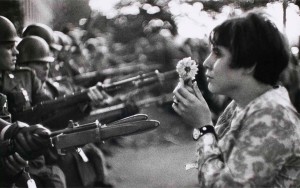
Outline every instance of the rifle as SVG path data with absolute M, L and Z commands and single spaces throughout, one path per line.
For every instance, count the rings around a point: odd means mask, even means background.
M 96 84 L 97 82 L 102 81 L 106 78 L 109 78 L 121 75 L 126 75 L 131 74 L 135 72 L 140 72 L 140 71 L 144 72 L 152 71 L 161 68 L 162 65 L 158 64 L 145 65 L 143 64 L 136 64 L 132 65 L 122 66 L 104 69 L 100 71 L 95 71 L 89 72 L 71 77 L 60 77 L 54 78 L 54 81 L 61 82 L 66 81 L 71 82 L 77 85 L 80 85 L 85 87 L 89 87 Z
M 111 83 L 112 84 L 103 84 L 103 89 L 109 93 L 112 93 L 116 91 L 118 91 L 122 89 L 135 88 L 139 88 L 147 86 L 153 84 L 158 83 L 162 85 L 165 81 L 166 80 L 173 79 L 177 79 L 178 77 L 178 73 L 174 70 L 162 73 L 160 73 L 157 69 L 156 71 L 148 73 L 140 74 L 136 76 L 125 79 Z
M 90 99 L 88 95 L 88 89 L 80 92 L 71 94 L 72 95 L 66 95 L 62 97 L 59 97 L 53 100 L 43 101 L 34 106 L 29 108 L 22 111 L 17 112 L 13 113 L 14 120 L 23 121 L 30 124 L 42 123 L 50 119 L 52 121 L 61 116 L 59 111 L 63 111 L 69 107 L 73 107 L 79 104 L 85 104 L 90 102 Z M 156 83 L 163 83 L 165 80 L 173 78 L 178 77 L 178 73 L 175 70 L 163 73 L 159 73 L 159 71 L 155 71 L 150 73 L 143 74 L 130 78 L 120 81 L 109 84 L 105 84 L 99 83 L 96 85 L 99 90 L 103 90 L 107 92 L 111 92 L 125 88 L 130 88 L 135 87 L 137 88 L 142 87 Z
M 160 122 L 155 120 L 149 120 L 147 115 L 143 114 L 139 114 L 121 119 L 106 125 L 105 124 L 101 125 L 98 120 L 90 123 L 84 124 L 80 124 L 70 121 L 68 127 L 64 129 L 52 132 L 50 135 L 49 146 L 47 147 L 53 147 L 58 150 L 58 153 L 63 154 L 67 152 L 71 152 L 76 150 L 80 147 L 89 143 L 101 142 L 111 138 L 130 135 L 139 134 L 156 129 L 159 126 Z M 5 157 L 15 153 L 14 143 L 12 139 L 4 141 L 0 145 L 0 156 Z M 39 135 L 33 135 L 37 137 Z
M 118 104 L 103 108 L 97 109 L 94 110 L 90 112 L 88 116 L 80 121 L 82 123 L 92 121 L 96 119 L 103 123 L 109 123 L 115 120 L 116 119 L 132 115 L 133 114 L 138 113 L 139 109 L 144 107 L 148 107 L 154 105 L 162 105 L 173 101 L 173 95 L 174 94 L 170 93 L 161 96 L 148 98 L 143 100 L 136 101 L 130 101 L 128 104 L 127 102 Z

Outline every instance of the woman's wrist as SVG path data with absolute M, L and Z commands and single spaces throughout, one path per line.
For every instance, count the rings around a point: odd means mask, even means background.
M 213 134 L 217 140 L 217 138 L 218 138 L 213 125 L 204 125 L 206 126 L 202 126 L 201 128 L 194 128 L 193 133 L 193 138 L 195 141 L 199 140 L 199 138 L 207 134 Z
M 206 120 L 208 121 L 204 121 L 196 123 L 192 126 L 195 128 L 199 128 L 198 129 L 207 125 L 211 125 L 214 126 L 211 120 Z

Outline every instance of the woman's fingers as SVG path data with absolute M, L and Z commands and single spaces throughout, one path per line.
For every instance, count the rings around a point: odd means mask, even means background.
M 195 83 L 194 81 L 192 88 L 193 86 L 193 90 L 194 92 L 196 97 L 201 101 L 205 101 L 204 97 L 203 97 L 202 93 L 199 88 L 196 81 Z
M 192 93 L 188 91 L 185 87 L 182 87 L 180 88 L 175 92 L 174 93 L 175 96 L 178 101 L 181 102 L 186 105 L 186 104 L 191 103 L 192 103 L 196 100 L 197 100 L 196 96 Z

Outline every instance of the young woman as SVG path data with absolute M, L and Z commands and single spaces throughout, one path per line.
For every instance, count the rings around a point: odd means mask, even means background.
M 278 84 L 279 75 L 288 64 L 289 54 L 286 42 L 283 36 L 273 23 L 262 14 L 250 12 L 242 16 L 228 20 L 214 28 L 210 35 L 211 52 L 203 64 L 206 69 L 209 90 L 213 93 L 225 95 L 233 99 L 219 118 L 215 126 L 212 125 L 210 111 L 195 82 L 191 87 L 186 85 L 174 90 L 174 98 L 173 109 L 190 125 L 195 128 L 193 136 L 197 143 L 197 150 L 198 158 L 196 166 L 198 170 L 198 177 L 201 187 L 296 187 L 300 185 L 300 124 L 299 115 L 291 103 L 286 89 Z

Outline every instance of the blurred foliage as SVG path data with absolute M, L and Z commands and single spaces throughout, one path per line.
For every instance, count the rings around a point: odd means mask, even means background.
M 166 7 L 168 4 L 163 4 L 159 1 L 147 0 L 140 0 L 141 5 L 139 8 L 139 14 L 134 15 L 132 14 L 119 14 L 115 17 L 111 19 L 105 19 L 104 16 L 99 13 L 94 16 L 90 32 L 94 32 L 96 30 L 104 32 L 107 31 L 111 32 L 114 42 L 127 43 L 140 37 L 144 37 L 146 35 L 144 31 L 145 26 L 153 19 L 158 19 L 163 20 L 164 24 L 163 28 L 168 29 L 172 35 L 177 35 L 177 27 L 173 18 L 171 14 Z M 144 9 L 142 7 L 143 4 L 148 4 L 152 6 L 158 7 L 160 11 L 154 14 L 150 14 Z M 117 4 L 115 8 L 119 10 L 124 7 L 128 7 L 135 3 L 134 1 L 122 1 Z
M 204 10 L 212 10 L 218 12 L 220 12 L 221 8 L 225 5 L 233 4 L 235 6 L 240 8 L 244 10 L 249 10 L 254 8 L 257 7 L 265 6 L 267 3 L 277 1 L 275 0 L 216 0 L 212 1 L 204 0 L 198 0 L 193 2 L 201 2 L 204 6 Z M 193 1 L 189 1 L 190 4 Z
M 300 0 L 295 0 L 294 4 L 295 3 L 299 8 L 300 6 Z
M 22 6 L 23 7 L 21 2 L 16 0 L 1 0 L 0 3 L 0 15 L 7 17 L 7 18 L 13 22 L 19 34 L 20 32 L 21 34 L 23 23 L 24 14 L 23 16 Z
M 54 30 L 60 30 L 67 24 L 71 24 L 75 26 L 79 26 L 79 20 L 83 18 L 87 18 L 89 17 L 91 13 L 91 9 L 89 5 L 89 1 L 87 0 L 56 0 L 54 4 L 53 13 L 54 14 L 53 23 Z
M 120 10 L 127 7 L 133 6 L 138 4 L 139 14 L 124 14 L 119 11 L 117 15 L 110 19 L 105 19 L 105 17 L 99 13 L 93 17 L 94 21 L 91 27 L 98 31 L 105 32 L 109 31 L 113 36 L 114 41 L 123 43 L 127 43 L 139 37 L 144 37 L 145 35 L 144 29 L 147 24 L 151 20 L 155 19 L 159 19 L 166 23 L 163 27 L 167 27 L 167 28 L 174 37 L 177 33 L 177 27 L 174 20 L 175 19 L 172 15 L 169 10 L 169 4 L 172 0 L 141 0 L 137 1 L 129 0 L 121 0 L 115 7 L 116 10 Z M 180 0 L 179 3 L 185 3 L 192 4 L 201 2 L 203 5 L 203 10 L 205 11 L 219 13 L 217 12 L 221 12 L 223 6 L 227 5 L 231 5 L 235 7 L 240 8 L 244 10 L 248 10 L 252 9 L 256 7 L 266 6 L 267 3 L 278 1 L 279 0 Z M 149 6 L 155 7 L 159 9 L 157 12 L 150 14 L 142 7 Z M 300 3 L 300 0 L 280 0 L 280 2 L 286 1 L 296 3 L 299 7 Z M 97 35 L 94 30 L 92 36 Z
M 266 3 L 277 2 L 284 2 L 284 1 L 288 2 L 292 2 L 296 4 L 298 6 L 300 6 L 300 0 L 186 0 L 186 2 L 192 4 L 196 2 L 200 2 L 203 4 L 204 8 L 204 10 L 212 10 L 218 12 L 220 12 L 221 8 L 225 5 L 229 5 L 230 4 L 242 9 L 246 11 L 254 8 L 259 7 L 265 6 L 268 4 Z

